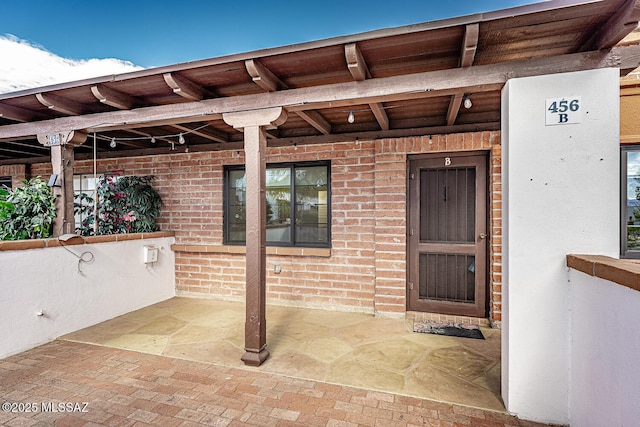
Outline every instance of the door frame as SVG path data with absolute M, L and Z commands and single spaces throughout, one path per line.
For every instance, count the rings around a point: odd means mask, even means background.
M 485 151 L 467 151 L 463 152 L 444 152 L 423 154 L 408 156 L 407 161 L 407 280 L 406 288 L 407 296 L 407 311 L 425 312 L 481 318 L 487 318 L 489 314 L 489 253 L 491 237 L 489 233 L 490 202 L 489 197 L 489 176 L 488 171 L 489 153 Z M 475 232 L 475 276 L 476 280 L 474 304 L 453 302 L 437 300 L 419 300 L 419 241 L 420 195 L 419 182 L 413 185 L 412 180 L 420 180 L 416 173 L 420 169 L 425 169 L 425 163 L 434 168 L 476 166 L 476 209 Z

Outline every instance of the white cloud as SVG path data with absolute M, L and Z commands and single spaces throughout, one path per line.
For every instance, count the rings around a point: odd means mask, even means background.
M 129 62 L 111 58 L 103 59 L 73 60 L 63 58 L 52 53 L 39 46 L 11 35 L 0 35 L 0 93 L 10 92 L 83 79 L 123 73 L 143 69 Z

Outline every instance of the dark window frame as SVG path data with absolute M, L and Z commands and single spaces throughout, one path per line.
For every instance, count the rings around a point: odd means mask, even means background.
M 291 243 L 287 242 L 271 242 L 267 241 L 267 246 L 292 247 L 300 247 L 331 248 L 332 235 L 331 230 L 331 220 L 332 216 L 331 201 L 331 161 L 306 161 L 308 162 L 270 163 L 266 165 L 267 169 L 276 168 L 290 168 L 291 172 L 290 192 L 291 234 Z M 327 171 L 327 243 L 296 242 L 295 211 L 296 192 L 295 187 L 295 172 L 296 168 L 304 168 L 307 167 L 326 167 Z M 230 221 L 228 221 L 229 213 L 229 175 L 231 171 L 245 170 L 245 164 L 242 165 L 229 165 L 224 167 L 223 192 L 223 241 L 225 245 L 235 245 L 242 246 L 246 245 L 246 241 L 230 240 Z
M 12 176 L 8 175 L 9 176 L 0 176 L 0 188 L 2 188 L 5 186 L 10 189 L 12 189 Z M 7 184 L 8 182 L 8 186 Z
M 620 253 L 621 258 L 634 259 L 640 259 L 640 250 L 635 249 L 631 250 L 628 247 L 628 220 L 627 216 L 628 202 L 627 196 L 628 188 L 627 175 L 628 169 L 627 158 L 627 154 L 632 151 L 640 152 L 640 145 L 630 145 L 621 147 L 620 176 L 621 174 L 620 185 Z

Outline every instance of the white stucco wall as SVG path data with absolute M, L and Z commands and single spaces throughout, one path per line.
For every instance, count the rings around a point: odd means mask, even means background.
M 628 427 L 637 426 L 640 419 L 640 369 L 638 369 L 638 358 L 640 354 L 640 333 L 636 330 L 640 322 L 640 292 L 571 269 L 570 276 L 570 298 L 572 334 L 571 345 L 570 406 L 570 419 L 572 427 L 590 427 L 611 426 Z
M 0 322 L 1 328 L 0 359 L 55 339 L 60 336 L 169 298 L 175 295 L 174 254 L 170 249 L 174 238 L 157 238 L 108 243 L 67 246 L 69 250 L 77 254 L 88 250 L 95 255 L 92 263 L 82 265 L 82 274 L 78 273 L 78 259 L 63 248 L 57 247 L 38 249 L 0 252 Z M 160 248 L 158 262 L 146 266 L 143 262 L 143 245 L 155 245 Z M 35 315 L 42 309 L 44 316 Z
M 568 270 L 565 264 L 565 256 L 570 253 L 584 253 L 617 256 L 619 236 L 619 72 L 616 68 L 518 79 L 508 81 L 502 96 L 503 122 L 503 287 L 506 291 L 503 300 L 503 380 L 502 394 L 508 411 L 525 419 L 566 424 L 569 420 L 570 324 Z M 581 96 L 581 123 L 545 126 L 546 99 Z

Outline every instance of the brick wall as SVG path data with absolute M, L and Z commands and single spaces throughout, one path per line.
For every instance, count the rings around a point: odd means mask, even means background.
M 490 276 L 491 319 L 495 322 L 501 322 L 501 209 L 500 132 L 482 132 L 454 135 L 417 137 L 284 147 L 270 147 L 267 152 L 268 163 L 323 160 L 331 160 L 331 230 L 332 244 L 330 255 L 271 254 L 267 256 L 267 298 L 270 303 L 401 316 L 406 312 L 406 185 L 407 158 L 411 155 L 430 152 L 483 151 L 490 153 L 490 225 L 491 229 Z M 223 166 L 245 163 L 242 151 L 229 150 L 198 153 L 174 153 L 163 155 L 102 160 L 98 162 L 98 172 L 113 171 L 141 175 L 152 174 L 158 176 L 155 185 L 165 204 L 160 222 L 162 229 L 175 231 L 177 245 L 188 245 L 192 249 L 176 252 L 176 289 L 179 294 L 242 300 L 244 296 L 244 254 L 240 251 L 227 251 L 223 245 Z M 75 173 L 92 173 L 92 161 L 81 161 L 76 164 Z M 32 174 L 48 175 L 51 165 L 33 165 Z M 281 264 L 281 274 L 274 273 L 273 264 Z
M 20 183 L 24 180 L 29 178 L 27 167 L 26 165 L 0 165 L 0 176 L 12 176 L 12 189 L 21 184 Z M 49 174 L 45 176 L 47 177 L 42 179 L 48 179 Z

